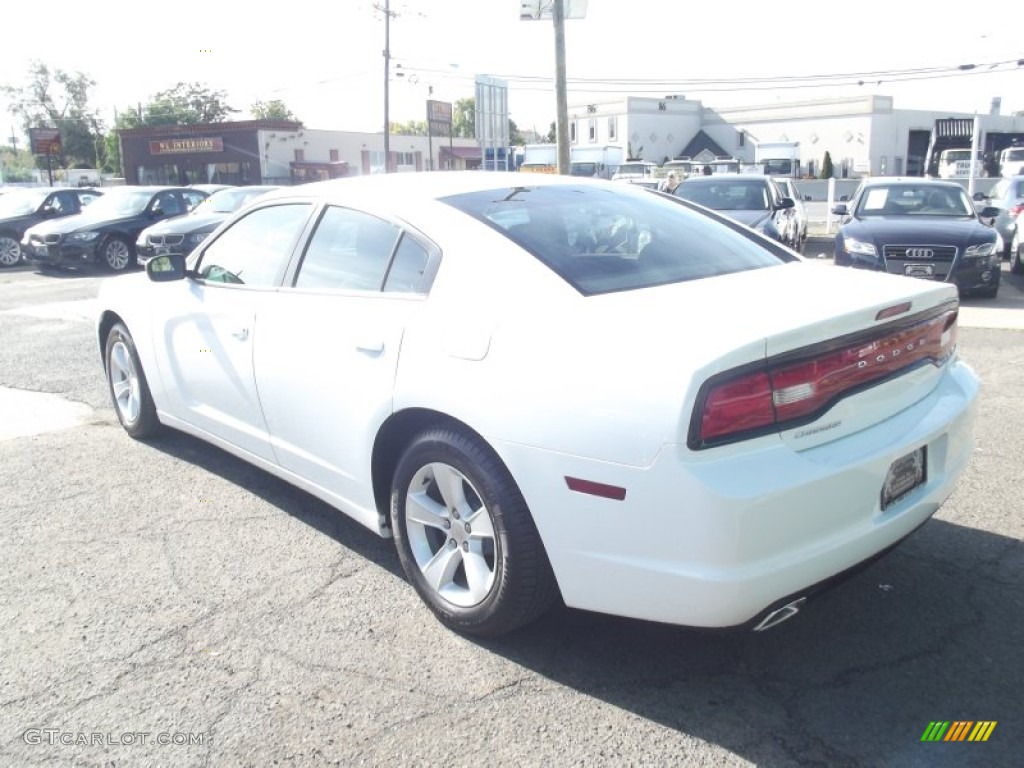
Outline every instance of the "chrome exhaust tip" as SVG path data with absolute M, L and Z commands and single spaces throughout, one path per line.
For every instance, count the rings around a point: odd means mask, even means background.
M 807 597 L 802 597 L 787 604 L 768 613 L 752 630 L 758 632 L 766 630 L 775 626 L 795 616 L 807 600 Z

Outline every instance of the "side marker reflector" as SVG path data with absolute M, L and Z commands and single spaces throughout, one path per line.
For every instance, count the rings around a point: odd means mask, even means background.
M 626 493 L 626 489 L 621 487 L 605 484 L 583 479 L 566 476 L 565 478 L 568 488 L 573 491 L 616 500 L 624 500 Z

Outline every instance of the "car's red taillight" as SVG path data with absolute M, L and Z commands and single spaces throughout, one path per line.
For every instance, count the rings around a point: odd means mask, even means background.
M 701 436 L 703 440 L 710 440 L 735 432 L 762 428 L 774 424 L 775 417 L 772 401 L 771 383 L 768 374 L 759 371 L 718 385 L 708 393 L 702 417 Z
M 861 337 L 817 353 L 813 348 L 779 361 L 766 361 L 765 368 L 717 377 L 698 403 L 699 431 L 691 430 L 690 447 L 706 447 L 758 434 L 790 428 L 814 420 L 841 398 L 922 362 L 943 363 L 955 348 L 957 310 L 953 309 L 911 325 L 884 331 L 874 336 Z
M 1008 212 L 1011 217 L 1015 217 L 1023 211 L 1024 211 L 1024 204 L 1016 204 L 1009 208 Z

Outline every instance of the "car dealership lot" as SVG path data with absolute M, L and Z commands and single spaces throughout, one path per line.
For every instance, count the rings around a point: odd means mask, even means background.
M 80 763 L 167 764 L 478 764 L 673 764 L 1007 765 L 1023 745 L 1019 643 L 1024 629 L 1024 519 L 1020 513 L 1024 420 L 1018 397 L 1024 380 L 1024 337 L 1019 329 L 1024 280 L 1005 271 L 996 302 L 964 301 L 960 352 L 983 377 L 975 459 L 953 496 L 939 514 L 883 561 L 811 604 L 796 619 L 766 633 L 692 631 L 556 609 L 535 625 L 499 641 L 471 641 L 444 630 L 405 583 L 392 546 L 312 498 L 204 443 L 176 434 L 142 445 L 125 437 L 109 404 L 90 318 L 99 277 L 91 272 L 45 275 L 20 268 L 0 273 L 0 520 L 2 552 L 0 750 L 4 764 Z M 919 742 L 933 720 L 995 720 L 999 723 L 985 744 Z M 13 413 L 54 413 L 56 404 L 69 409 L 63 429 L 13 435 Z

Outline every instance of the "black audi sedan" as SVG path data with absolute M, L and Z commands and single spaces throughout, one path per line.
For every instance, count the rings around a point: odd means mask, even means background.
M 770 176 L 738 174 L 715 174 L 708 176 L 692 176 L 685 179 L 677 186 L 673 194 L 681 198 L 712 209 L 796 250 L 800 248 L 800 238 L 794 200 L 785 196 Z
M 143 265 L 154 256 L 168 254 L 187 255 L 211 233 L 231 214 L 262 194 L 278 188 L 277 186 L 243 186 L 239 187 L 227 187 L 215 192 L 186 216 L 158 222 L 141 231 L 135 244 L 138 263 Z
M 14 266 L 20 262 L 22 257 L 20 242 L 27 229 L 41 222 L 78 214 L 88 205 L 102 195 L 101 191 L 90 188 L 77 189 L 73 188 L 26 188 L 11 190 L 0 199 L 0 267 Z
M 952 283 L 963 293 L 995 298 L 999 287 L 1002 257 L 995 230 L 980 221 L 998 215 L 998 209 L 987 207 L 977 213 L 962 186 L 957 183 L 923 178 L 878 178 L 863 180 L 850 203 L 837 204 L 831 211 L 842 219 L 835 240 L 835 264 Z
M 201 203 L 206 195 L 200 191 L 187 188 L 126 186 L 110 188 L 81 214 L 38 224 L 25 231 L 21 245 L 27 260 L 42 267 L 99 263 L 112 272 L 123 272 L 135 263 L 135 242 L 141 230 L 158 220 L 182 216 Z

